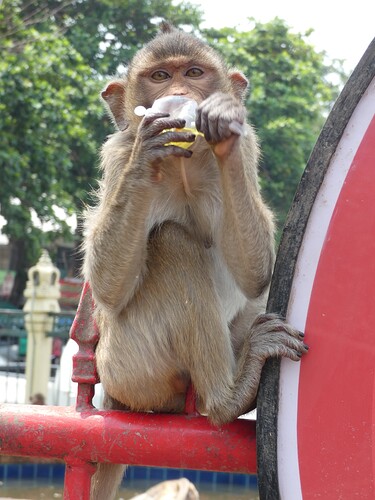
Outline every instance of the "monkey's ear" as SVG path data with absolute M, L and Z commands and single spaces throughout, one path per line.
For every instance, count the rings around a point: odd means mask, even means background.
M 105 101 L 109 109 L 115 123 L 120 130 L 126 129 L 128 124 L 125 118 L 125 80 L 117 80 L 109 83 L 105 89 L 101 92 L 101 96 Z
M 245 75 L 240 71 L 236 69 L 234 69 L 229 71 L 229 77 L 231 81 L 233 90 L 234 90 L 236 96 L 240 98 L 241 100 L 245 98 L 246 94 L 249 84 L 249 82 Z

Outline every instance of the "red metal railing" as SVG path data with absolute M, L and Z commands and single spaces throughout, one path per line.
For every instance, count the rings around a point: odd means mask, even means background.
M 183 415 L 130 413 L 121 411 L 104 411 L 95 409 L 92 404 L 94 385 L 98 382 L 94 353 L 98 335 L 91 313 L 92 301 L 89 286 L 85 285 L 70 335 L 78 342 L 79 350 L 73 360 L 73 381 L 78 382 L 78 391 L 76 409 L 70 407 L 0 404 L 0 454 L 15 456 L 28 456 L 63 459 L 66 464 L 64 491 L 64 500 L 88 500 L 91 480 L 97 462 L 110 462 L 137 465 L 167 467 L 256 474 L 255 421 L 240 419 L 219 428 L 212 426 L 205 417 L 198 415 L 195 409 L 194 396 L 190 390 Z

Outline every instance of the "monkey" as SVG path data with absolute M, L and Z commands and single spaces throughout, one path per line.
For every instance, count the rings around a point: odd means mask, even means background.
M 151 412 L 182 412 L 189 383 L 194 387 L 199 410 L 215 425 L 222 425 L 249 411 L 255 403 L 262 367 L 269 357 L 287 357 L 298 362 L 308 348 L 303 341 L 303 334 L 276 315 L 264 313 L 275 257 L 274 240 L 275 226 L 273 213 L 263 199 L 258 178 L 259 145 L 254 128 L 247 122 L 245 103 L 248 81 L 240 70 L 230 68 L 219 53 L 200 38 L 163 22 L 157 35 L 135 54 L 124 77 L 110 81 L 101 95 L 118 130 L 107 139 L 100 150 L 102 175 L 94 205 L 87 208 L 85 215 L 83 276 L 90 284 L 95 305 L 95 318 L 100 334 L 96 352 L 97 369 L 105 392 L 104 408 Z M 133 111 L 138 106 L 151 108 L 155 100 L 167 96 L 184 96 L 197 102 L 196 125 L 199 135 L 184 129 L 185 119 L 171 117 L 169 113 L 158 112 L 139 117 Z M 111 464 L 99 464 L 92 482 L 92 499 L 112 498 L 122 477 L 124 467 Z M 183 142 L 193 144 L 188 148 L 180 147 Z

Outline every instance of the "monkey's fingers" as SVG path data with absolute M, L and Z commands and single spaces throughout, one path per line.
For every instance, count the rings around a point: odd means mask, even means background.
M 194 133 L 181 131 L 177 130 L 163 130 L 158 136 L 154 138 L 154 143 L 156 147 L 162 145 L 166 146 L 173 145 L 177 144 L 186 149 L 185 143 L 189 145 L 195 142 L 196 136 Z
M 298 361 L 304 354 L 308 352 L 309 347 L 303 342 L 304 334 L 293 327 L 276 314 L 265 314 L 257 317 L 252 326 L 250 344 L 252 355 L 265 359 L 272 357 L 287 357 L 293 360 Z
M 296 352 L 301 356 L 309 351 L 309 346 L 304 343 L 303 340 L 290 335 L 288 332 L 278 331 L 269 333 L 272 335 L 271 339 L 273 343 L 277 346 L 284 347 L 292 350 Z
M 269 348 L 268 352 L 265 358 L 266 359 L 273 357 L 280 358 L 287 358 L 293 361 L 300 361 L 304 353 L 299 349 L 293 349 L 293 348 L 283 344 L 279 344 Z
M 201 114 L 199 124 L 196 124 L 198 130 L 202 132 L 208 143 L 216 144 L 230 138 L 232 135 L 239 136 L 243 135 L 244 129 L 244 124 L 232 119 L 231 117 L 227 118 L 224 116 L 216 116 L 212 113 L 208 115 Z
M 158 148 L 154 151 L 155 155 L 158 159 L 162 159 L 167 157 L 170 156 L 175 156 L 180 157 L 191 158 L 191 157 L 193 153 L 191 150 L 172 144 L 174 145 L 163 145 L 162 147 Z
M 159 135 L 166 130 L 175 129 L 183 129 L 186 123 L 184 119 L 172 119 L 167 116 L 159 117 L 160 116 L 151 115 L 145 118 L 141 123 L 141 127 L 140 131 L 144 140 Z
M 166 149 L 167 147 L 169 151 L 169 155 L 170 154 L 174 156 L 179 157 L 192 158 L 190 157 L 194 154 L 193 153 L 191 150 L 175 145 L 166 146 Z M 168 148 L 172 148 L 173 149 L 170 149 Z
M 266 324 L 267 330 L 276 332 L 279 331 L 283 331 L 296 338 L 303 339 L 304 337 L 304 333 L 298 330 L 288 323 L 282 316 L 275 313 L 266 313 L 258 316 L 254 321 L 253 326 L 256 327 L 256 326 Z
M 144 116 L 143 121 L 142 119 L 142 124 L 145 126 L 150 125 L 148 124 L 153 123 L 156 119 L 163 118 L 167 118 L 170 116 L 169 113 L 151 113 L 149 114 Z
M 229 130 L 235 134 L 240 136 L 245 134 L 245 128 L 243 122 L 242 124 L 239 122 L 235 120 L 233 120 L 233 121 L 229 123 Z
M 273 320 L 286 321 L 285 317 L 284 317 L 277 313 L 262 313 L 264 314 L 259 314 L 254 321 L 253 324 L 254 325 L 262 324 L 268 321 Z
M 216 144 L 230 138 L 233 134 L 229 126 L 231 124 L 226 120 L 221 117 L 208 123 L 207 141 L 213 144 Z
M 308 352 L 308 346 L 301 341 L 291 336 L 285 332 L 269 332 L 259 335 L 251 344 L 251 356 L 255 357 L 259 359 L 265 360 L 271 357 L 287 357 L 295 361 L 299 361 L 303 355 Z
M 215 93 L 202 102 L 198 108 L 197 112 L 196 123 L 197 129 L 204 133 L 206 139 L 210 142 L 219 142 L 229 137 L 231 134 L 242 135 L 242 130 L 245 119 L 245 109 L 242 103 L 229 94 L 219 93 Z

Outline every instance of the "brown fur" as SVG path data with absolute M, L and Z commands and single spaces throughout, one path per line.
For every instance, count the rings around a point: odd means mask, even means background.
M 126 407 L 136 411 L 182 411 L 189 380 L 193 383 L 202 410 L 215 425 L 231 421 L 248 410 L 255 402 L 262 365 L 269 356 L 286 356 L 297 361 L 306 349 L 298 332 L 275 316 L 257 316 L 263 312 L 274 259 L 273 222 L 272 214 L 262 200 L 257 179 L 258 146 L 253 129 L 245 123 L 246 112 L 242 101 L 248 82 L 240 72 L 228 69 L 220 57 L 203 43 L 192 36 L 164 25 L 163 31 L 137 54 L 130 65 L 126 80 L 109 84 L 103 95 L 121 131 L 114 134 L 104 145 L 101 156 L 103 173 L 97 205 L 86 213 L 84 276 L 90 282 L 96 306 L 96 317 L 101 334 L 96 353 L 98 370 L 106 393 L 106 407 Z M 204 133 L 188 151 L 166 143 L 193 139 L 189 132 L 162 132 L 166 129 L 182 128 L 184 123 L 162 116 L 136 117 L 133 111 L 138 104 L 149 108 L 156 99 L 168 95 L 185 95 L 198 101 L 197 126 Z M 92 499 L 111 499 L 117 486 L 115 475 L 121 475 L 120 466 L 113 466 L 113 478 L 107 479 L 111 467 L 101 465 L 95 476 Z M 228 126 L 234 121 L 244 124 L 245 134 L 234 134 Z M 191 67 L 202 69 L 203 73 L 197 78 L 189 78 Z M 164 71 L 168 78 L 155 82 L 154 71 Z

